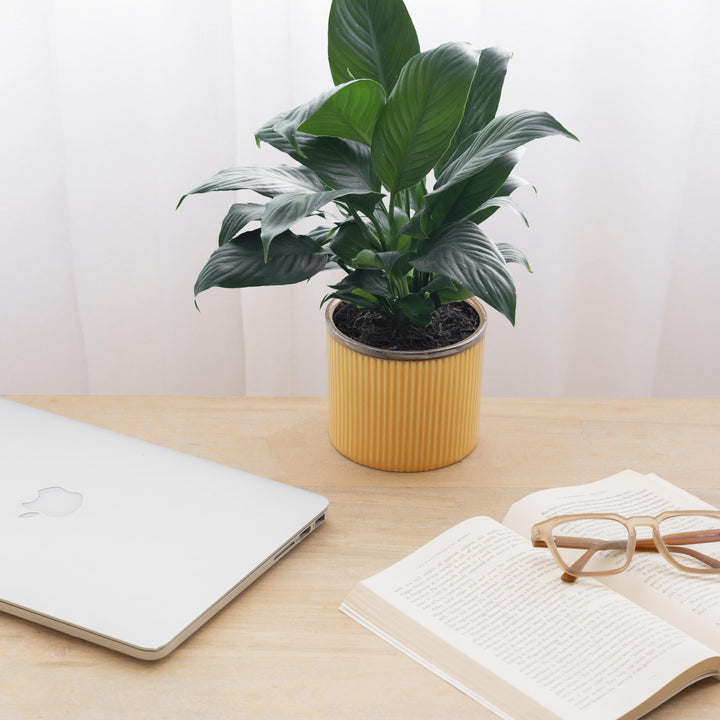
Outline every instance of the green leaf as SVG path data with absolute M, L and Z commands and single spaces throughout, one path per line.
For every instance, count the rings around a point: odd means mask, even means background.
M 281 138 L 286 144 L 297 152 L 301 152 L 296 136 L 299 126 L 324 104 L 324 102 L 337 90 L 334 88 L 315 97 L 309 101 L 277 116 L 271 120 L 272 126 L 270 130 L 277 136 L 276 140 Z M 260 133 L 269 130 L 265 125 L 256 134 L 256 138 L 261 137 Z
M 517 248 L 508 243 L 497 243 L 497 247 L 500 252 L 507 263 L 513 262 L 523 265 L 531 274 L 533 271 L 525 255 Z
M 399 312 L 406 317 L 415 325 L 422 327 L 426 327 L 432 322 L 432 315 L 435 309 L 435 304 L 432 299 L 423 295 L 413 293 L 399 298 L 397 305 Z
M 464 181 L 487 166 L 496 159 L 532 140 L 552 135 L 562 135 L 571 139 L 578 139 L 548 113 L 524 110 L 494 119 L 482 130 L 470 136 L 460 145 L 451 159 L 437 179 L 435 189 L 452 186 Z
M 297 138 L 298 131 L 315 135 L 335 136 L 369 144 L 373 128 L 385 100 L 385 94 L 381 85 L 371 79 L 359 79 L 340 85 L 315 97 L 309 101 L 286 112 L 277 115 L 256 132 L 256 139 L 265 140 L 271 144 L 280 144 L 286 153 L 290 147 L 302 155 L 303 150 Z
M 261 204 L 251 203 L 235 203 L 230 208 L 222 223 L 219 239 L 219 246 L 223 245 L 234 237 L 250 222 L 260 220 L 265 210 L 265 206 Z
M 378 212 L 376 216 L 376 220 L 384 232 L 386 237 L 391 239 L 395 237 L 396 231 L 391 228 L 391 224 L 387 212 Z M 400 207 L 394 207 L 393 220 L 393 228 L 400 228 L 407 224 L 409 219 L 407 213 Z
M 380 259 L 385 270 L 399 275 L 406 275 L 410 270 L 409 260 L 415 255 L 405 251 L 386 251 L 378 253 L 378 258 Z
M 422 209 L 414 214 L 410 220 L 402 226 L 401 225 L 400 233 L 409 237 L 422 239 L 426 238 L 428 233 L 423 229 L 424 221 L 425 221 L 426 209 Z
M 333 0 L 329 15 L 328 30 L 328 57 L 333 80 L 337 85 L 358 78 L 370 78 L 380 83 L 388 93 L 392 90 L 401 70 L 408 60 L 420 51 L 416 32 L 409 14 L 402 0 Z
M 304 133 L 297 133 L 294 138 L 299 149 L 275 129 L 276 124 L 284 121 L 293 111 L 289 111 L 278 115 L 266 122 L 255 134 L 257 141 L 263 141 L 288 155 L 314 172 L 325 184 L 334 189 L 343 188 L 354 188 L 360 190 L 380 190 L 380 182 L 372 166 L 369 147 L 360 143 L 327 136 L 318 137 Z
M 326 245 L 334 234 L 336 229 L 335 226 L 317 226 L 317 227 L 305 232 L 304 234 L 316 242 L 320 245 Z
M 297 128 L 301 132 L 324 136 L 333 136 L 360 142 L 369 145 L 376 122 L 381 110 L 385 103 L 385 93 L 383 87 L 372 79 L 359 79 L 340 86 Z
M 313 173 L 305 168 L 281 165 L 267 168 L 253 166 L 230 168 L 220 171 L 206 182 L 182 196 L 177 206 L 178 207 L 188 195 L 217 191 L 251 190 L 271 198 L 284 193 L 311 193 L 320 191 L 325 189 Z
M 298 154 L 295 144 L 289 141 L 287 137 L 278 131 L 277 127 L 290 120 L 298 108 L 295 108 L 288 111 L 284 111 L 271 118 L 262 125 L 255 133 L 256 143 L 260 146 L 261 141 L 266 143 L 287 154 L 293 156 Z
M 342 189 L 311 193 L 291 193 L 275 197 L 266 204 L 262 222 L 261 237 L 265 251 L 266 258 L 270 244 L 276 236 L 287 230 L 298 221 L 310 215 L 329 203 L 341 199 L 347 202 L 358 204 L 369 211 L 382 196 L 378 193 L 359 193 L 351 189 Z
M 359 288 L 357 288 L 350 292 L 345 292 L 339 291 L 326 295 L 323 299 L 322 304 L 331 299 L 338 299 L 364 309 L 378 310 L 382 310 L 382 304 L 378 299 Z
M 466 300 L 473 296 L 473 293 L 450 279 L 441 275 L 436 275 L 422 290 L 426 293 L 430 294 L 433 298 L 437 298 L 437 303 L 442 304 Z
M 449 278 L 479 297 L 507 317 L 513 325 L 515 320 L 516 296 L 515 285 L 502 255 L 492 241 L 471 221 L 461 221 L 444 227 L 431 237 L 431 248 L 423 255 L 410 263 L 417 269 L 424 272 L 438 273 Z
M 333 189 L 352 189 L 360 192 L 380 190 L 380 181 L 371 165 L 370 148 L 362 144 L 333 137 L 298 136 L 296 136 L 305 156 L 295 158 L 314 172 L 328 186 Z
M 529 182 L 517 176 L 510 175 L 507 179 L 496 193 L 494 197 L 507 197 L 519 187 L 524 186 L 531 186 Z M 489 206 L 474 213 L 468 218 L 479 225 L 497 211 L 498 207 Z M 472 182 L 474 177 L 468 182 Z M 535 188 L 532 189 L 537 192 Z
M 510 175 L 497 193 L 498 196 L 508 196 L 513 192 L 520 187 L 525 186 L 530 186 L 537 195 L 537 189 L 528 181 L 516 175 Z
M 331 286 L 334 289 L 343 292 L 350 292 L 356 289 L 360 289 L 376 297 L 390 297 L 390 292 L 386 275 L 381 270 L 367 269 L 359 269 L 354 271 L 345 277 L 338 283 Z
M 327 262 L 328 257 L 316 243 L 307 237 L 295 235 L 291 232 L 286 232 L 274 239 L 272 256 L 265 263 L 264 252 L 259 230 L 253 230 L 243 234 L 214 251 L 198 277 L 194 289 L 195 297 L 208 288 L 215 287 L 232 288 L 292 284 L 308 279 L 321 270 Z
M 482 50 L 468 98 L 465 113 L 458 132 L 458 144 L 470 135 L 482 129 L 495 117 L 499 103 L 508 63 L 513 54 L 501 48 L 491 47 Z
M 350 263 L 362 250 L 367 249 L 367 240 L 362 231 L 355 221 L 349 221 L 340 225 L 333 239 L 330 244 L 330 248 L 335 255 L 346 263 Z
M 462 182 L 434 190 L 426 196 L 428 209 L 421 227 L 428 233 L 444 223 L 471 218 L 483 204 L 495 196 L 500 190 L 520 158 L 520 151 L 515 150 L 501 156 L 491 162 L 485 167 Z
M 413 239 L 411 235 L 402 233 L 398 236 L 396 245 L 399 252 L 405 253 L 410 250 L 413 246 Z
M 459 144 L 472 134 L 482 129 L 495 117 L 499 103 L 508 63 L 512 54 L 503 49 L 493 47 L 482 50 L 470 89 L 463 117 L 459 127 L 444 157 L 435 169 L 437 175 Z
M 525 225 L 529 227 L 529 223 L 525 214 L 516 202 L 512 199 L 508 197 L 494 197 L 482 204 L 478 209 L 478 213 L 481 214 L 490 209 L 509 208 L 522 219 Z
M 371 155 L 374 168 L 384 184 L 392 193 L 407 188 L 424 178 L 446 150 L 461 120 L 469 88 L 477 61 L 477 53 L 469 45 L 462 43 L 448 43 L 412 58 L 403 69 L 397 83 L 377 121 L 372 141 Z
M 412 254 L 407 252 L 393 251 L 376 252 L 366 248 L 360 251 L 351 261 L 352 265 L 361 268 L 376 268 L 388 273 L 394 273 L 400 275 L 406 274 L 409 270 L 409 260 Z
M 376 252 L 366 248 L 364 248 L 352 259 L 352 264 L 358 268 L 367 269 L 384 269 L 383 263 Z

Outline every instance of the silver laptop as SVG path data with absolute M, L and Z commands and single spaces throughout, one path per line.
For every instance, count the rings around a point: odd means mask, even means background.
M 323 522 L 328 503 L 322 496 L 6 400 L 0 399 L 0 610 L 148 661 L 164 657 Z

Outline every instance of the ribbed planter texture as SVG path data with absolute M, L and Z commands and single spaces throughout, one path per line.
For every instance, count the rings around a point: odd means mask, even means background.
M 479 435 L 481 385 L 486 314 L 479 301 L 472 299 L 467 301 L 480 316 L 480 325 L 472 335 L 458 343 L 431 351 L 391 351 L 367 346 L 342 334 L 333 323 L 333 314 L 340 301 L 332 301 L 327 308 L 329 395 L 329 426 L 330 440 L 336 449 L 351 460 L 375 468 L 393 471 L 418 471 L 435 469 L 459 461 L 474 449 Z

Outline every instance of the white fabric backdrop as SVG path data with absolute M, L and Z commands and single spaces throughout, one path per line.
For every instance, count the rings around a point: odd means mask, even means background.
M 331 85 L 326 59 L 326 22 L 329 0 L 165 0 L 94 3 L 89 0 L 5 0 L 0 5 L 0 89 L 3 100 L 0 135 L 0 393 L 112 393 L 317 395 L 326 393 L 324 325 L 318 308 L 328 277 L 322 275 L 301 286 L 237 291 L 211 290 L 199 297 L 200 314 L 192 306 L 193 281 L 215 244 L 220 222 L 233 198 L 229 193 L 191 197 L 175 212 L 177 197 L 225 166 L 281 162 L 282 156 L 271 148 L 256 149 L 252 134 L 267 118 L 311 97 Z M 513 51 L 500 112 L 528 107 L 551 112 L 581 139 L 580 145 L 556 138 L 531 143 L 518 171 L 539 189 L 517 191 L 532 227 L 498 213 L 486 227 L 493 238 L 519 245 L 533 262 L 534 275 L 515 270 L 519 293 L 517 327 L 490 309 L 484 382 L 486 396 L 720 396 L 720 291 L 714 268 L 720 266 L 720 208 L 715 196 L 720 148 L 720 52 L 716 37 L 720 8 L 714 0 L 484 0 L 406 0 L 424 50 L 447 40 L 468 40 L 480 47 L 499 44 Z

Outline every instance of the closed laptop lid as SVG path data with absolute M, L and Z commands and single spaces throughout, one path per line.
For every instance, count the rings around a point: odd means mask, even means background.
M 5 400 L 0 400 L 0 609 L 138 657 L 153 659 L 167 654 L 285 553 L 323 521 L 328 500 L 317 494 Z

